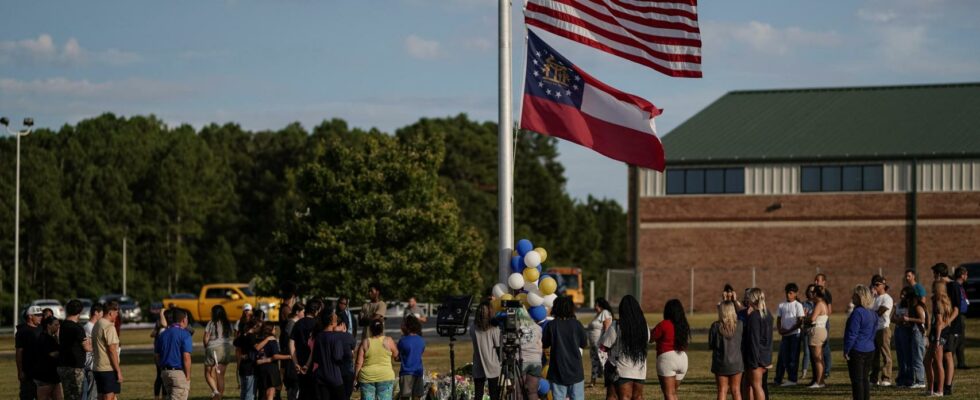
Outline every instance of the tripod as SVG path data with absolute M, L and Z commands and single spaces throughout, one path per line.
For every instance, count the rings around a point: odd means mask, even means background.
M 525 398 L 525 390 L 524 377 L 522 365 L 521 350 L 519 346 L 506 346 L 501 348 L 500 354 L 501 366 L 501 374 L 498 381 L 498 385 L 500 396 L 499 400 L 521 400 Z
M 450 400 L 457 400 L 456 395 L 455 361 L 455 357 L 454 346 L 456 339 L 452 334 L 449 338 L 450 370 L 451 389 L 450 396 Z

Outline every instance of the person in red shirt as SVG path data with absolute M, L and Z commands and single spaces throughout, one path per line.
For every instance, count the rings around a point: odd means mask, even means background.
M 665 304 L 663 320 L 651 331 L 651 341 L 656 342 L 657 362 L 657 373 L 662 392 L 666 400 L 674 400 L 678 398 L 677 392 L 680 383 L 686 374 L 688 367 L 688 358 L 686 352 L 690 338 L 690 330 L 682 304 L 678 299 L 671 299 Z

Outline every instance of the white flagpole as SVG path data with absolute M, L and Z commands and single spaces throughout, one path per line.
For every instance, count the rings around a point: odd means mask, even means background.
M 513 130 L 512 101 L 511 84 L 512 80 L 511 51 L 511 5 L 510 0 L 499 0 L 499 22 L 498 26 L 499 32 L 499 94 L 498 105 L 499 109 L 498 132 L 498 210 L 499 246 L 498 281 L 505 283 L 510 271 L 509 266 L 513 243 Z

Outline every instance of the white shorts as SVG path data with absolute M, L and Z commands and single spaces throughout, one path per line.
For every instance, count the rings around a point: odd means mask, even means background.
M 683 380 L 688 369 L 688 357 L 686 352 L 669 351 L 657 356 L 657 372 L 658 376 L 671 377 L 675 377 L 678 381 Z

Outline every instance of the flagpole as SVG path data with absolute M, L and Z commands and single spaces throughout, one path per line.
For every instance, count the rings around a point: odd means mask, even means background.
M 511 0 L 499 0 L 498 14 L 499 63 L 498 134 L 498 209 L 499 243 L 498 282 L 506 282 L 510 269 L 509 265 L 514 241 L 513 236 L 513 125 L 511 84 L 512 80 L 511 51 Z

